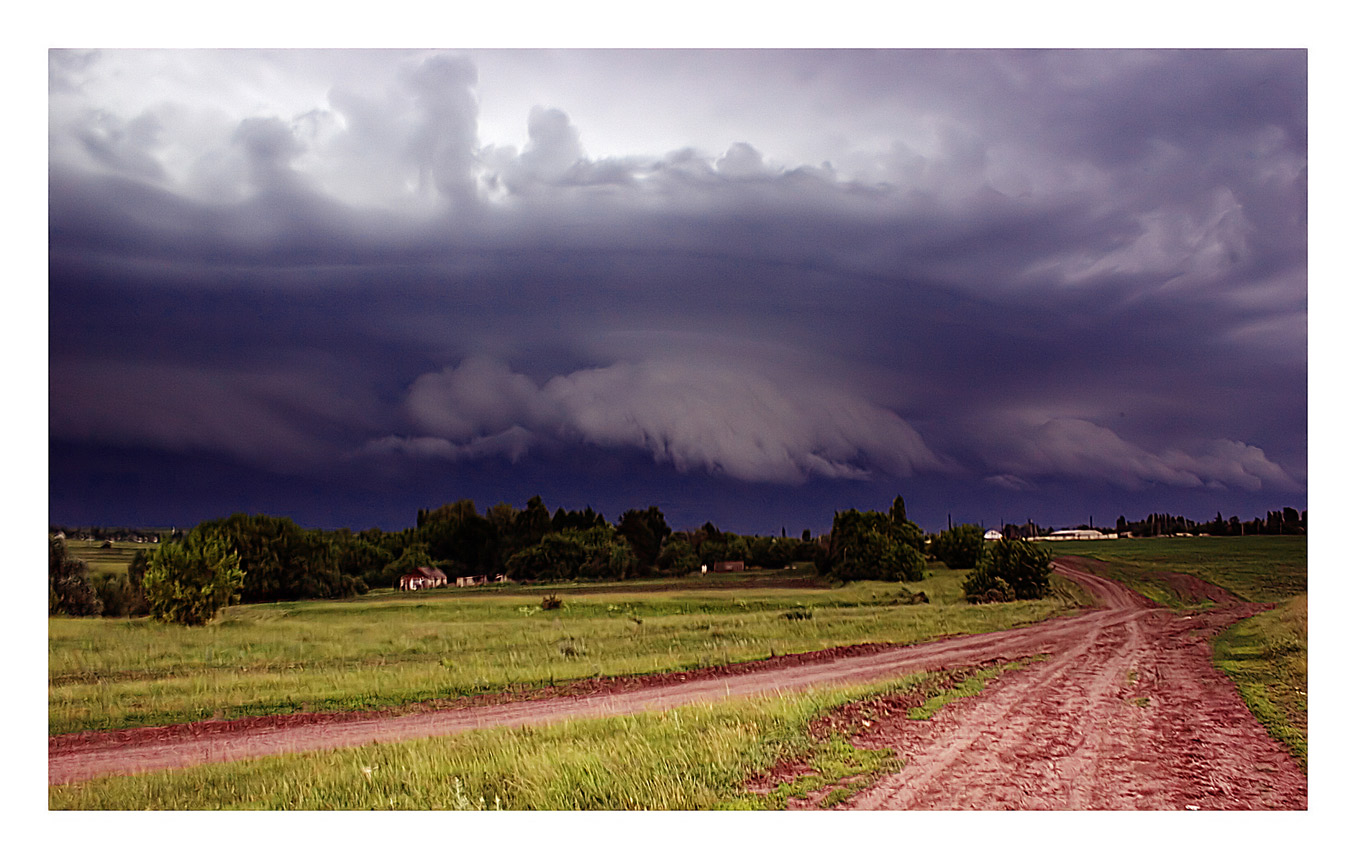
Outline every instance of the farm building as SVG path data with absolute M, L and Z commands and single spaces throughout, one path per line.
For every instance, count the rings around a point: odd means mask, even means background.
M 1048 535 L 1034 538 L 1038 540 L 1051 541 L 1084 540 L 1115 539 L 1120 535 L 1114 533 L 1107 534 L 1093 529 L 1068 529 L 1055 531 Z
M 714 571 L 721 572 L 744 571 L 745 565 L 743 561 L 717 561 L 714 566 Z
M 444 572 L 434 567 L 418 567 L 414 572 L 400 576 L 400 590 L 416 590 L 447 586 L 448 578 Z
M 983 538 L 986 541 L 995 541 L 1003 539 L 1001 532 L 991 529 L 984 533 Z

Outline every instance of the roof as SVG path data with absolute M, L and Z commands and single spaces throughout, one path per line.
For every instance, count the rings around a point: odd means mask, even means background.
M 435 567 L 418 567 L 415 572 L 422 575 L 427 578 L 432 579 L 436 579 L 447 580 L 447 575 L 442 571 Z

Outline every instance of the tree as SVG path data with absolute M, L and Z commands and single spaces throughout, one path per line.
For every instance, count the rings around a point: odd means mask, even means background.
M 76 616 L 93 616 L 101 614 L 103 606 L 90 579 L 87 565 L 83 560 L 72 557 L 68 554 L 66 540 L 54 535 L 49 538 L 49 614 L 66 614 Z
M 205 529 L 193 528 L 183 540 L 162 543 L 149 560 L 143 584 L 151 616 L 157 620 L 193 626 L 209 623 L 221 608 L 238 601 L 247 573 L 241 568 L 239 557 L 223 537 Z
M 317 598 L 340 598 L 367 591 L 362 579 L 344 574 L 340 568 L 340 551 L 335 539 L 320 531 L 303 529 L 288 518 L 259 515 L 234 514 L 226 518 L 199 523 L 188 534 L 210 535 L 220 538 L 237 555 L 241 568 L 247 573 L 240 599 L 248 603 Z
M 671 533 L 664 541 L 659 555 L 656 564 L 660 571 L 676 574 L 686 574 L 696 571 L 700 565 L 700 561 L 688 535 L 684 533 Z
M 1027 541 L 1002 539 L 986 546 L 974 571 L 964 582 L 963 589 L 969 602 L 998 602 L 1016 599 L 1037 599 L 1049 594 L 1050 550 Z
M 604 524 L 586 530 L 568 529 L 546 535 L 539 544 L 517 553 L 507 560 L 507 569 L 509 577 L 518 582 L 579 579 L 621 579 L 633 574 L 637 566 L 637 559 L 629 544 L 608 525 Z
M 915 524 L 906 520 L 900 521 L 880 512 L 862 512 L 852 509 L 836 513 L 827 556 L 824 560 L 825 571 L 845 581 L 868 579 L 895 581 L 920 581 L 925 574 L 926 560 L 921 552 L 922 532 Z
M 907 521 L 907 512 L 905 503 L 901 495 L 897 495 L 892 504 L 889 511 L 890 518 L 894 521 L 900 523 Z
M 650 570 L 655 567 L 665 538 L 672 532 L 665 520 L 664 514 L 656 506 L 650 506 L 647 510 L 629 509 L 620 516 L 617 533 L 628 542 L 635 555 L 642 570 Z
M 435 565 L 430 557 L 426 544 L 416 543 L 407 547 L 400 556 L 383 567 L 379 580 L 394 588 L 398 588 L 400 577 L 415 570 L 420 567 L 431 567 Z
M 971 524 L 959 524 L 940 534 L 932 541 L 932 553 L 950 569 L 969 569 L 975 567 L 984 547 L 983 532 L 978 525 Z

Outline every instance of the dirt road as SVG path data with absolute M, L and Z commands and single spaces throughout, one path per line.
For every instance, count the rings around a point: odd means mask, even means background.
M 1293 762 L 1251 717 L 1231 686 L 1209 663 L 1208 634 L 1257 609 L 1231 600 L 1206 616 L 1184 619 L 1157 608 L 1118 584 L 1061 563 L 1058 570 L 1096 596 L 1106 607 L 1024 628 L 758 670 L 746 666 L 738 673 L 599 693 L 394 716 L 348 717 L 338 720 L 253 720 L 247 725 L 148 729 L 52 738 L 49 742 L 49 784 L 61 784 L 93 777 L 450 734 L 482 727 L 523 725 L 668 708 L 697 701 L 832 683 L 854 683 L 913 672 L 1046 653 L 1053 657 L 1024 670 L 1011 672 L 980 697 L 947 707 L 930 722 L 898 726 L 897 747 L 909 763 L 903 770 L 856 798 L 861 808 L 1057 808 L 1306 807 L 1308 782 Z

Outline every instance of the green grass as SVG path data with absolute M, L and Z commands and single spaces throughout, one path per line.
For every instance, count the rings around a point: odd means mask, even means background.
M 319 601 L 231 607 L 207 628 L 182 628 L 141 619 L 49 618 L 49 730 L 52 734 L 303 711 L 370 710 L 485 692 L 546 685 L 599 676 L 630 675 L 690 669 L 867 642 L 907 643 L 1032 623 L 1072 609 L 1080 595 L 1065 586 L 1047 600 L 975 607 L 964 602 L 961 587 L 966 572 L 937 569 L 923 582 L 908 585 L 928 592 L 930 605 L 896 605 L 901 586 L 860 581 L 840 588 L 693 589 L 646 592 L 644 586 L 555 588 L 566 602 L 562 610 L 541 612 L 541 588 L 399 594 L 387 590 L 349 601 Z
M 896 680 L 849 688 L 818 688 L 786 695 L 736 699 L 628 716 L 576 720 L 548 726 L 482 730 L 441 738 L 294 755 L 97 780 L 48 789 L 52 809 L 522 809 L 541 810 L 777 808 L 813 789 L 831 787 L 823 803 L 832 804 L 846 799 L 877 776 L 900 765 L 891 752 L 857 750 L 842 732 L 816 737 L 809 728 L 814 719 L 847 702 L 920 688 L 942 695 L 948 685 L 942 674 L 918 674 Z M 788 760 L 806 760 L 813 771 L 765 794 L 754 794 L 745 787 L 750 778 Z
M 1106 561 L 1112 574 L 1148 597 L 1166 605 L 1172 605 L 1173 598 L 1163 586 L 1145 575 L 1157 570 L 1190 574 L 1227 590 L 1246 600 L 1260 602 L 1275 602 L 1307 591 L 1307 538 L 1303 536 L 1249 536 L 1245 537 L 1209 537 L 1130 539 L 1051 544 L 1056 554 L 1070 554 Z
M 1307 594 L 1284 601 L 1276 610 L 1256 615 L 1226 630 L 1214 642 L 1215 662 L 1235 683 L 1248 706 L 1273 737 L 1285 744 L 1307 771 Z

